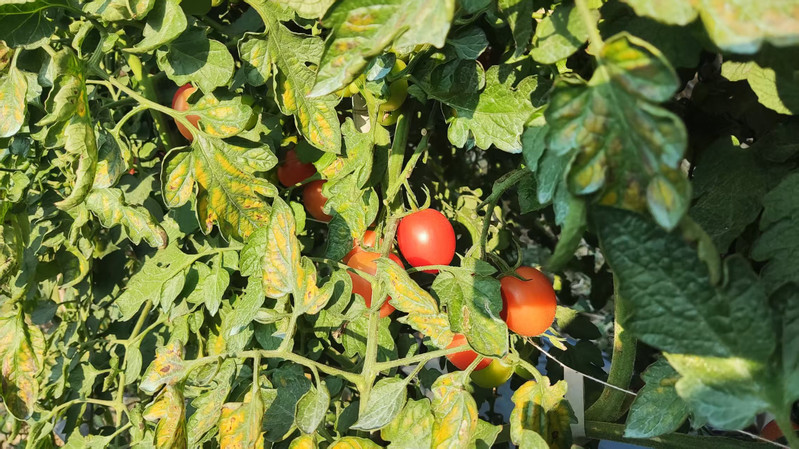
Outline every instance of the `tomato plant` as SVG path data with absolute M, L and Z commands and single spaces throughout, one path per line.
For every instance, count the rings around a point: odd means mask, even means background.
M 431 265 L 446 265 L 451 262 L 455 253 L 455 235 L 453 227 L 444 215 L 433 209 L 425 209 L 413 213 L 401 219 L 397 231 L 397 241 L 401 253 L 411 266 L 416 267 Z M 424 270 L 430 273 L 434 273 L 438 270 Z
M 557 301 L 555 292 L 549 279 L 537 269 L 531 267 L 521 266 L 514 271 L 518 277 L 510 275 L 501 278 L 501 294 L 503 302 L 501 317 L 507 324 L 510 330 L 522 336 L 532 337 L 540 334 L 547 330 L 554 321 L 556 313 Z
M 752 430 L 773 417 L 762 435 L 799 449 L 799 437 L 791 430 L 799 405 L 799 274 L 794 260 L 799 251 L 799 119 L 798 1 L 486 0 L 0 0 L 0 448 L 415 448 L 598 448 L 610 440 L 671 449 L 772 447 Z
M 373 276 L 376 275 L 377 267 L 374 259 L 380 258 L 380 253 L 361 250 L 350 256 L 346 263 L 349 266 Z M 348 271 L 352 281 L 352 292 L 361 295 L 364 299 L 367 307 L 371 307 L 372 297 L 372 283 L 368 280 L 357 274 Z M 389 302 L 390 298 L 389 296 L 380 308 L 380 318 L 388 317 L 395 309 Z M 398 257 L 390 253 L 388 257 L 398 265 L 403 266 L 402 262 Z

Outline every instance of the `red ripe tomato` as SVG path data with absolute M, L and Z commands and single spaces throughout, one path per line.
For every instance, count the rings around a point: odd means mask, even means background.
M 185 84 L 178 89 L 175 94 L 172 101 L 172 108 L 178 111 L 185 111 L 189 109 L 188 98 L 198 89 L 190 84 Z M 190 131 L 184 126 L 180 122 L 176 121 L 176 124 L 179 131 L 189 142 L 193 141 L 193 137 Z M 200 117 L 196 115 L 190 115 L 186 117 L 189 122 L 196 127 L 200 119 Z
M 303 189 L 302 198 L 303 196 L 303 203 L 306 209 L 311 216 L 316 219 L 325 222 L 329 222 L 333 217 L 323 212 L 323 208 L 328 199 L 322 194 L 322 186 L 327 181 L 321 180 L 317 180 L 306 185 Z
M 376 275 L 376 259 L 380 258 L 380 253 L 361 250 L 352 255 L 346 265 L 365 272 L 372 275 Z M 361 295 L 364 299 L 367 307 L 371 307 L 372 291 L 372 286 L 370 282 L 362 277 L 352 272 L 348 272 L 352 280 L 353 287 L 352 292 Z M 390 297 L 382 305 L 380 311 L 380 317 L 382 318 L 391 314 L 395 309 L 388 301 Z M 389 258 L 400 266 L 404 266 L 402 262 L 395 254 L 390 254 Z
M 346 264 L 354 254 L 364 251 L 364 248 L 374 248 L 376 241 L 376 233 L 368 229 L 359 243 L 357 240 L 353 240 L 353 249 L 345 255 L 342 261 Z
M 416 267 L 430 265 L 448 265 L 453 259 L 455 252 L 455 235 L 454 230 L 448 219 L 438 211 L 433 209 L 424 209 L 402 218 L 398 227 L 397 233 L 398 245 L 401 253 L 411 266 Z M 436 273 L 438 270 L 424 270 L 429 273 Z
M 521 277 L 528 280 L 524 281 L 511 276 L 506 276 L 500 279 L 501 285 L 501 294 L 503 305 L 501 316 L 507 324 L 509 329 L 519 335 L 531 337 L 539 335 L 552 325 L 555 317 L 557 301 L 555 292 L 549 279 L 537 269 L 531 267 L 521 266 L 515 272 Z
M 477 353 L 471 350 L 467 350 L 447 355 L 448 360 L 460 370 L 464 370 L 478 357 Z M 447 348 L 451 348 L 461 346 L 468 342 L 464 334 L 455 334 L 454 338 Z M 491 363 L 491 359 L 484 357 L 478 364 L 475 369 L 475 371 L 483 369 L 487 367 Z
M 313 164 L 309 163 L 304 163 L 299 160 L 293 148 L 286 153 L 285 161 L 277 168 L 277 175 L 280 183 L 286 187 L 293 186 L 304 181 L 315 174 L 316 170 Z
M 760 432 L 761 437 L 770 441 L 780 442 L 785 440 L 784 434 L 778 426 L 776 421 L 772 420 L 764 426 Z M 799 431 L 799 425 L 795 423 L 792 423 L 793 429 Z

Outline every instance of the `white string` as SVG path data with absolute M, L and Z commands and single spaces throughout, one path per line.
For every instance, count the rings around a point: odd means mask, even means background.
M 735 430 L 735 432 L 742 434 L 759 441 L 768 443 L 777 447 L 786 449 L 790 449 L 790 447 L 782 444 L 775 441 L 769 440 L 758 435 L 742 430 Z

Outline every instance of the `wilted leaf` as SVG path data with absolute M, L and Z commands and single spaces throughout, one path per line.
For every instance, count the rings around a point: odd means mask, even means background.
M 160 449 L 183 449 L 187 448 L 186 426 L 185 415 L 185 404 L 183 392 L 175 386 L 168 386 L 145 411 L 143 417 L 149 421 L 157 421 L 155 440 L 156 447 Z
M 157 349 L 156 356 L 145 372 L 138 387 L 143 391 L 150 394 L 156 392 L 161 385 L 172 386 L 179 382 L 186 374 L 185 370 L 186 366 L 183 360 L 183 350 L 181 344 L 172 342 L 163 347 Z
M 383 449 L 379 445 L 370 440 L 365 438 L 355 437 L 345 437 L 335 441 L 328 449 Z

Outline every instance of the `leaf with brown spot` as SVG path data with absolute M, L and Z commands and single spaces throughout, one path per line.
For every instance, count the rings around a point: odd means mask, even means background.
M 183 357 L 183 351 L 182 347 L 179 343 L 171 342 L 167 346 L 158 348 L 156 352 L 156 356 L 145 372 L 139 387 L 143 391 L 150 394 L 154 393 L 161 385 L 174 385 L 180 381 L 186 373 L 185 370 L 186 366 Z
M 2 360 L 0 364 L 0 393 L 7 410 L 18 419 L 25 420 L 32 414 L 34 404 L 38 400 L 39 390 L 39 384 L 37 377 L 42 367 L 45 350 L 45 342 L 41 330 L 37 327 L 26 324 L 21 313 L 0 318 L 0 356 Z
M 264 436 L 261 430 L 265 407 L 261 394 L 250 395 L 250 401 L 242 403 L 228 403 L 223 406 L 219 423 L 219 440 L 221 449 L 264 449 Z

